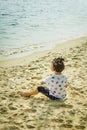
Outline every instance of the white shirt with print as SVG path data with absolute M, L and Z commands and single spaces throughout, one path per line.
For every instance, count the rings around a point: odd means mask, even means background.
M 67 83 L 68 85 L 67 80 L 67 79 L 65 75 L 64 74 L 60 74 L 60 75 L 55 74 L 52 76 L 50 76 L 45 79 L 44 82 L 46 85 L 47 87 L 48 85 L 50 92 L 49 90 L 49 94 L 54 96 L 58 98 L 62 98 L 66 97 L 67 93 L 66 88 Z

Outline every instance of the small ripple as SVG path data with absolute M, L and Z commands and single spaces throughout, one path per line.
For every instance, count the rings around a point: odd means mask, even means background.
M 9 26 L 17 26 L 19 24 L 16 22 L 14 23 L 9 24 Z

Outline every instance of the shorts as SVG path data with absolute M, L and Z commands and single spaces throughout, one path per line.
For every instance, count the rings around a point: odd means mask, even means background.
M 62 100 L 60 98 L 54 97 L 54 96 L 49 94 L 49 89 L 48 89 L 44 87 L 40 86 L 38 87 L 37 88 L 38 92 L 39 92 L 48 97 L 49 99 L 54 100 Z

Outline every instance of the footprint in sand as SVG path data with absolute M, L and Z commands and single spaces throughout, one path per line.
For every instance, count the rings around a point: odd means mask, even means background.
M 83 106 L 87 106 L 87 103 L 84 103 Z
M 86 117 L 81 117 L 81 119 L 87 122 L 87 115 L 84 116 Z
M 0 110 L 1 112 L 0 113 L 3 114 L 3 113 L 6 114 L 7 112 L 7 108 L 6 107 L 2 107 Z
M 3 96 L 1 98 L 2 100 L 6 100 L 7 98 Z
M 75 128 L 77 129 L 84 130 L 85 128 L 85 126 L 81 125 L 76 125 Z
M 29 70 L 35 70 L 39 68 L 37 67 L 33 67 L 29 68 Z
M 11 110 L 17 110 L 17 107 L 10 105 L 7 107 Z
M 72 109 L 73 110 L 68 111 L 70 115 L 75 115 L 76 113 L 76 111 Z
M 8 127 L 10 128 L 8 129 L 6 130 L 19 130 L 21 129 L 17 126 L 13 125 Z
M 67 104 L 62 104 L 59 106 L 66 108 L 73 108 L 73 105 Z
M 72 128 L 74 126 L 71 124 L 65 123 L 67 124 L 61 124 L 60 127 L 68 128 Z
M 28 129 L 34 129 L 35 127 L 36 126 L 30 125 L 26 125 Z

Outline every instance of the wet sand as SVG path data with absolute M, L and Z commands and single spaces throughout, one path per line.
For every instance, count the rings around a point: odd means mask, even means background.
M 32 130 L 30 129 L 37 130 L 87 130 L 87 37 L 83 37 L 81 38 L 75 39 L 59 44 L 53 49 L 48 51 L 40 52 L 31 55 L 26 57 L 13 59 L 5 61 L 0 61 L 0 130 Z M 50 100 L 46 97 L 41 94 L 39 94 L 34 97 L 29 98 L 21 97 L 18 92 L 21 91 L 30 91 L 35 89 L 39 84 L 41 80 L 52 73 L 49 68 L 51 60 L 56 57 L 58 56 L 63 56 L 65 59 L 65 63 L 66 67 L 64 71 L 65 72 L 67 76 L 69 81 L 68 92 L 68 96 L 66 100 L 62 101 L 52 101 Z

